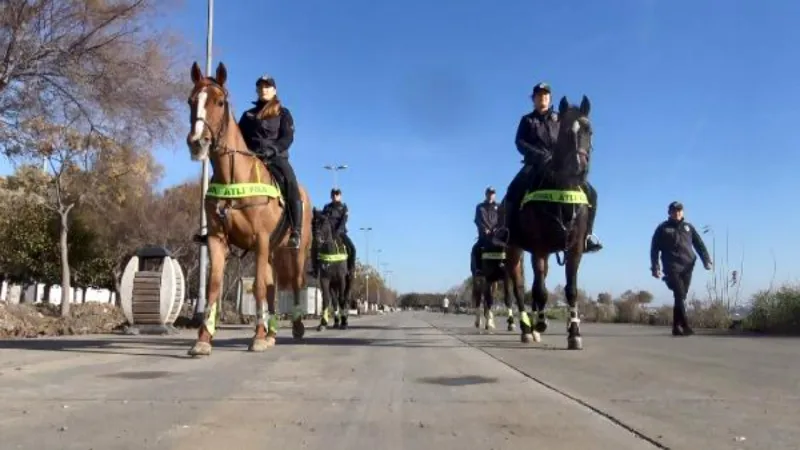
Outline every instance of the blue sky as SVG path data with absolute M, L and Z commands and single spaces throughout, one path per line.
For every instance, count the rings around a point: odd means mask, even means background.
M 555 103 L 564 94 L 577 104 L 582 94 L 590 96 L 595 132 L 595 150 L 591 178 L 600 194 L 596 231 L 607 248 L 585 258 L 579 275 L 580 286 L 594 294 L 607 289 L 617 294 L 627 288 L 650 289 L 660 301 L 670 299 L 664 284 L 649 277 L 649 243 L 654 227 L 665 218 L 667 204 L 677 198 L 685 203 L 689 222 L 713 226 L 720 242 L 729 230 L 731 260 L 744 259 L 744 286 L 747 293 L 766 286 L 773 277 L 773 251 L 777 262 L 776 281 L 796 280 L 798 245 L 797 181 L 793 173 L 800 159 L 796 146 L 800 139 L 800 89 L 794 80 L 799 69 L 794 46 L 800 39 L 794 19 L 800 15 L 800 1 L 625 0 L 556 2 L 512 0 L 408 0 L 401 2 L 307 0 L 303 1 L 239 0 L 215 2 L 214 63 L 225 62 L 237 117 L 254 97 L 254 79 L 266 71 L 276 77 L 280 96 L 295 116 L 296 138 L 290 152 L 295 171 L 319 207 L 326 201 L 333 177 L 320 166 L 331 162 L 351 166 L 338 177 L 351 213 L 350 230 L 363 259 L 365 239 L 358 227 L 373 226 L 370 241 L 372 263 L 378 247 L 393 273 L 390 280 L 399 290 L 445 290 L 469 274 L 468 254 L 476 232 L 471 217 L 486 185 L 497 186 L 500 196 L 520 165 L 513 139 L 520 116 L 530 111 L 529 91 L 538 80 L 552 83 Z M 190 0 L 168 21 L 184 32 L 195 48 L 194 57 L 204 67 L 206 2 Z M 198 176 L 200 165 L 189 160 L 184 144 L 159 150 L 159 159 L 166 167 L 165 186 Z M 693 290 L 702 294 L 709 275 L 697 267 Z M 548 286 L 564 282 L 563 270 L 553 260 Z M 190 62 L 186 63 L 187 94 Z

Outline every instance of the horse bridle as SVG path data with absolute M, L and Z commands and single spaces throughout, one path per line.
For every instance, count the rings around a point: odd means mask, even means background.
M 223 109 L 222 120 L 216 132 L 206 118 L 194 117 L 194 121 L 191 126 L 198 122 L 202 122 L 211 135 L 211 145 L 209 149 L 209 158 L 214 152 L 220 157 L 228 155 L 230 158 L 230 180 L 234 180 L 235 166 L 235 153 L 252 158 L 258 159 L 258 155 L 250 151 L 244 151 L 227 146 L 222 144 L 220 139 L 227 131 L 227 126 L 230 115 L 230 104 L 228 98 L 229 94 L 226 88 L 222 86 L 212 79 L 206 78 L 209 83 L 204 87 L 213 87 L 218 89 L 224 94 L 220 102 Z M 232 205 L 231 199 L 227 199 L 225 208 L 218 206 L 218 213 L 222 219 L 226 234 L 228 233 L 226 216 L 228 209 L 244 209 L 268 204 L 270 200 L 254 203 L 250 203 L 243 205 Z M 188 101 L 191 107 L 192 103 L 198 100 L 198 96 L 203 89 L 199 89 L 191 95 Z M 207 197 L 206 200 L 217 200 L 212 197 Z M 240 258 L 247 254 L 247 249 Z
M 192 126 L 197 122 L 202 122 L 211 135 L 211 146 L 209 150 L 209 158 L 212 153 L 216 153 L 220 157 L 228 155 L 231 159 L 230 168 L 230 179 L 233 179 L 234 171 L 234 160 L 233 155 L 238 154 L 253 158 L 257 158 L 256 154 L 252 152 L 239 150 L 222 144 L 219 138 L 227 132 L 228 119 L 230 115 L 230 104 L 228 98 L 229 94 L 226 88 L 212 80 L 207 78 L 210 83 L 204 87 L 213 87 L 218 89 L 223 93 L 223 97 L 220 103 L 223 109 L 222 120 L 216 133 L 213 128 L 206 118 L 195 117 Z M 189 99 L 190 106 L 196 100 L 202 89 L 198 89 Z

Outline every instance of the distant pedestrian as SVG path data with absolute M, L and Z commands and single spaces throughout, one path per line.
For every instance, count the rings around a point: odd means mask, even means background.
M 696 259 L 695 251 L 699 254 L 706 270 L 711 270 L 713 264 L 703 241 L 701 237 L 693 225 L 684 220 L 684 208 L 680 202 L 674 201 L 668 207 L 668 219 L 660 224 L 656 229 L 652 238 L 650 255 L 652 276 L 656 278 L 662 278 L 662 270 L 659 264 L 659 252 L 663 274 L 663 278 L 667 286 L 674 294 L 673 321 L 672 335 L 678 336 L 695 334 L 687 322 L 685 302 L 690 286 Z
M 442 302 L 442 306 L 443 314 L 447 314 L 449 311 L 449 298 L 445 297 L 444 297 Z

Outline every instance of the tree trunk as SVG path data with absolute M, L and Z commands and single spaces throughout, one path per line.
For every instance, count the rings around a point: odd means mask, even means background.
M 62 290 L 61 295 L 61 317 L 68 317 L 70 313 L 70 269 L 68 259 L 68 217 L 69 209 L 60 213 L 61 222 L 60 237 L 61 269 L 61 286 Z
M 46 284 L 43 291 L 43 297 L 42 302 L 48 304 L 50 303 L 50 298 L 52 287 L 52 285 L 48 284 Z
M 121 273 L 118 277 L 115 273 L 114 280 L 114 287 L 113 291 L 115 299 L 113 300 L 115 300 L 114 304 L 118 307 L 122 308 L 121 299 L 121 294 L 120 296 L 121 288 Z
M 81 303 L 84 304 L 86 303 L 86 300 L 88 288 L 87 287 L 83 287 L 82 290 L 82 296 Z

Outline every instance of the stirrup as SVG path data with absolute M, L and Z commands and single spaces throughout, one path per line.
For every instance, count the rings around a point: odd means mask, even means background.
M 593 253 L 602 250 L 603 246 L 599 239 L 594 234 L 590 234 L 586 236 L 585 244 L 585 248 L 584 253 Z
M 301 241 L 301 237 L 299 233 L 293 232 L 291 233 L 287 243 L 287 247 L 297 249 L 299 249 Z

